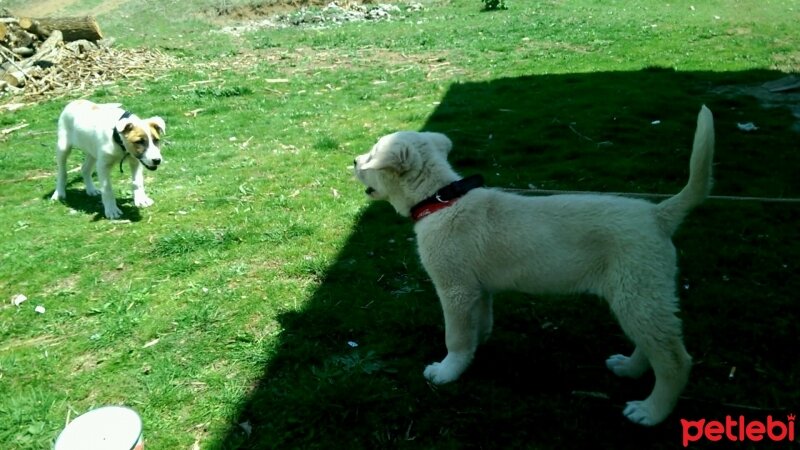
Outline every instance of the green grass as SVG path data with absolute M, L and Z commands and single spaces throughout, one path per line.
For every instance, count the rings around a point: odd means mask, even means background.
M 138 210 L 131 200 L 128 169 L 112 176 L 125 221 L 106 221 L 99 201 L 85 196 L 79 173 L 70 174 L 66 203 L 53 203 L 55 122 L 66 98 L 0 115 L 0 130 L 25 121 L 29 126 L 0 140 L 0 441 L 3 448 L 48 449 L 68 418 L 104 404 L 127 404 L 143 415 L 147 449 L 204 448 L 680 448 L 680 419 L 781 416 L 798 410 L 800 368 L 792 350 L 800 331 L 797 305 L 798 205 L 710 201 L 691 215 L 675 239 L 681 257 L 680 293 L 687 346 L 696 363 L 685 397 L 667 422 L 649 430 L 629 424 L 620 414 L 625 401 L 646 396 L 653 380 L 617 380 L 602 366 L 606 355 L 631 349 L 603 302 L 591 297 L 546 298 L 504 293 L 497 300 L 495 333 L 459 382 L 434 389 L 422 380 L 423 367 L 444 355 L 443 326 L 435 292 L 419 263 L 410 224 L 385 204 L 369 204 L 347 167 L 381 135 L 401 128 L 445 131 L 456 143 L 451 162 L 462 174 L 482 173 L 493 187 L 673 193 L 684 184 L 696 112 L 704 102 L 715 114 L 717 130 L 715 194 L 800 198 L 798 121 L 787 107 L 767 108 L 752 96 L 715 94 L 720 86 L 757 84 L 800 71 L 800 8 L 795 2 L 711 1 L 691 5 L 644 2 L 506 2 L 507 10 L 481 12 L 482 2 L 430 1 L 406 20 L 311 29 L 262 30 L 236 38 L 210 31 L 216 26 L 201 12 L 219 2 L 153 3 L 155 15 L 132 15 L 125 9 L 99 15 L 104 31 L 122 47 L 155 46 L 179 59 L 180 65 L 148 83 L 120 80 L 90 96 L 99 101 L 119 101 L 139 115 L 161 115 L 167 122 L 164 166 L 145 177 L 154 206 Z M 755 122 L 758 132 L 739 132 L 737 122 Z M 20 292 L 30 299 L 17 308 L 8 301 Z M 607 400 L 575 393 L 604 393 Z

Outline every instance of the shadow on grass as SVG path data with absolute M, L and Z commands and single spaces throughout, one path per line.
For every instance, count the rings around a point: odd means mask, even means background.
M 84 188 L 72 188 L 71 186 L 77 183 L 82 184 L 82 178 L 77 177 L 67 181 L 66 198 L 59 202 L 75 211 L 78 211 L 93 216 L 92 220 L 97 221 L 105 219 L 103 204 L 100 196 L 93 197 L 88 195 Z M 117 204 L 123 214 L 121 219 L 133 222 L 139 222 L 142 218 L 138 207 L 134 206 L 132 197 L 124 198 L 116 197 Z M 54 191 L 50 191 L 41 197 L 44 200 L 50 201 Z
M 800 254 L 795 232 L 800 213 L 799 205 L 710 201 L 691 215 L 675 238 L 680 256 L 680 287 L 687 347 L 696 361 L 691 381 L 673 416 L 653 429 L 630 424 L 620 413 L 626 401 L 644 398 L 652 387 L 652 375 L 637 381 L 617 379 L 603 367 L 607 355 L 632 350 L 603 301 L 587 296 L 549 298 L 512 294 L 497 295 L 494 336 L 479 351 L 473 364 L 457 383 L 439 387 L 428 386 L 421 375 L 425 365 L 445 355 L 442 318 L 436 295 L 415 254 L 412 225 L 385 204 L 367 205 L 335 262 L 321 277 L 321 286 L 301 311 L 282 314 L 280 344 L 265 351 L 269 360 L 258 383 L 252 387 L 227 435 L 217 448 L 453 448 L 602 448 L 623 449 L 682 448 L 680 418 L 724 420 L 726 414 L 764 420 L 768 413 L 780 418 L 800 407 L 800 362 L 785 353 L 787 343 L 797 343 L 800 318 L 795 296 L 800 286 L 795 275 Z M 715 112 L 717 133 L 715 194 L 800 197 L 800 185 L 794 172 L 800 165 L 799 137 L 790 130 L 794 120 L 787 109 L 763 109 L 754 97 L 714 95 L 715 86 L 761 83 L 783 75 L 764 71 L 737 73 L 684 73 L 657 69 L 626 73 L 598 73 L 524 77 L 453 85 L 423 128 L 447 133 L 454 140 L 453 166 L 462 173 L 483 173 L 489 186 L 558 189 L 675 193 L 685 184 L 696 115 L 703 102 Z M 739 132 L 736 122 L 754 122 L 760 129 L 755 133 Z M 252 434 L 246 436 L 239 423 L 252 425 Z

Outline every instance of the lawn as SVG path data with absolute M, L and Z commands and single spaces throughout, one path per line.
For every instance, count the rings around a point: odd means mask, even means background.
M 49 449 L 67 420 L 100 405 L 127 404 L 142 415 L 147 449 L 321 448 L 540 449 L 588 448 L 633 449 L 683 448 L 681 420 L 785 417 L 800 407 L 798 274 L 800 204 L 772 200 L 800 198 L 800 93 L 767 94 L 760 84 L 800 72 L 800 4 L 794 1 L 716 0 L 701 2 L 590 1 L 505 1 L 509 9 L 483 12 L 480 0 L 428 0 L 416 11 L 402 4 L 392 20 L 220 32 L 240 17 L 291 12 L 282 2 L 190 1 L 144 2 L 148 15 L 122 1 L 100 10 L 94 0 L 64 1 L 64 14 L 94 13 L 117 48 L 154 48 L 174 59 L 174 67 L 153 67 L 151 79 L 118 79 L 114 84 L 0 113 L 0 131 L 25 122 L 29 125 L 0 138 L 0 448 Z M 621 415 L 626 401 L 645 397 L 652 386 L 651 374 L 638 381 L 617 379 L 604 366 L 605 357 L 632 349 L 602 300 L 591 296 L 539 297 L 508 293 L 496 297 L 494 333 L 459 382 L 434 388 L 421 377 L 425 365 L 444 356 L 443 324 L 436 294 L 418 260 L 411 223 L 386 204 L 370 203 L 350 171 L 351 161 L 384 134 L 402 129 L 444 131 L 455 143 L 450 161 L 461 174 L 481 173 L 493 187 L 670 194 L 685 184 L 696 114 L 703 103 L 716 118 L 715 196 L 764 197 L 765 201 L 712 199 L 691 214 L 673 240 L 679 250 L 679 285 L 686 344 L 695 364 L 689 384 L 673 415 L 655 428 L 636 427 Z M 132 204 L 128 171 L 112 174 L 124 221 L 105 220 L 100 202 L 85 195 L 79 172 L 70 173 L 66 202 L 49 202 L 55 183 L 55 123 L 67 100 L 81 97 L 121 103 L 140 116 L 163 116 L 167 124 L 162 168 L 146 174 L 146 187 L 156 205 L 140 210 Z M 759 128 L 747 133 L 736 126 L 748 121 Z M 16 307 L 10 300 L 20 293 L 29 299 Z M 70 169 L 81 164 L 77 150 L 70 159 Z M 706 440 L 694 448 L 723 448 Z M 11 11 L 26 2 L 10 0 Z

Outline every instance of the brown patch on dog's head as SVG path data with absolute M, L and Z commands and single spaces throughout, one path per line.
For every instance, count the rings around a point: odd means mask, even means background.
M 149 170 L 156 170 L 162 161 L 162 156 L 158 145 L 160 137 L 163 132 L 165 126 L 163 120 L 159 118 L 152 118 L 147 120 L 143 120 L 131 114 L 127 114 L 118 121 L 115 127 L 116 131 L 120 135 L 125 151 L 137 160 Z
M 126 124 L 121 133 L 127 143 L 126 148 L 132 155 L 138 158 L 142 156 L 149 146 L 149 137 L 146 131 L 130 122 Z
M 161 132 L 160 128 L 156 125 L 152 123 L 149 123 L 151 134 L 153 141 L 153 143 L 157 145 L 160 141 L 161 139 L 160 132 Z
M 152 135 L 154 140 L 160 140 L 160 131 L 158 127 L 153 124 L 150 124 L 151 133 Z
M 155 116 L 145 120 L 145 121 L 149 126 L 153 136 L 154 141 L 160 141 L 162 133 L 164 134 L 166 127 L 166 123 L 161 117 Z

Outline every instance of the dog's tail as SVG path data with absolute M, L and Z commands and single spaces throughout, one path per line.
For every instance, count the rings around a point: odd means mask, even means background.
M 675 232 L 687 214 L 707 197 L 712 185 L 712 164 L 714 148 L 714 126 L 712 113 L 704 104 L 698 115 L 697 123 L 690 162 L 690 175 L 687 185 L 676 195 L 664 201 L 657 205 L 657 219 L 662 230 L 670 236 Z

